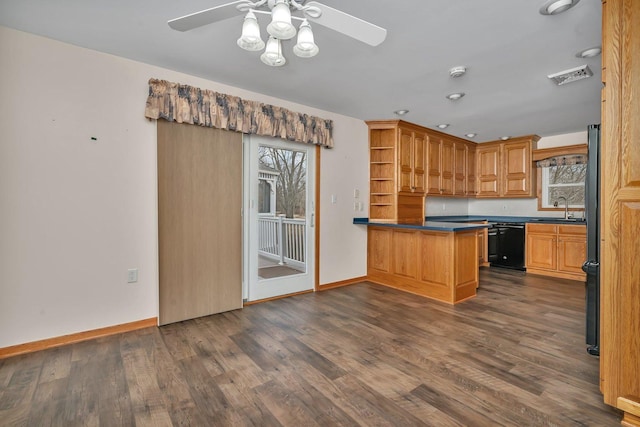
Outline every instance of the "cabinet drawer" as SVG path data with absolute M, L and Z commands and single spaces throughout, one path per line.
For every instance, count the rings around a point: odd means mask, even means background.
M 569 235 L 573 235 L 586 236 L 586 225 L 560 225 L 558 231 L 559 234 Z
M 552 224 L 534 224 L 528 223 L 526 226 L 526 230 L 529 232 L 533 232 L 549 234 L 556 234 L 557 232 L 557 227 L 559 226 Z

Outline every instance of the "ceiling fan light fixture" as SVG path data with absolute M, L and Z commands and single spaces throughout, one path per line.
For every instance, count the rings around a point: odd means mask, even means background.
M 277 67 L 282 66 L 286 64 L 286 60 L 282 53 L 280 40 L 274 37 L 270 37 L 267 42 L 265 51 L 260 57 L 261 61 L 267 65 Z
M 556 15 L 561 13 L 575 6 L 580 0 L 549 0 L 540 8 L 539 12 L 544 15 Z
M 257 51 L 261 50 L 266 46 L 260 35 L 260 28 L 255 15 L 252 10 L 249 10 L 244 20 L 243 24 L 241 37 L 237 41 L 238 46 L 248 51 Z
M 294 54 L 300 57 L 307 58 L 312 57 L 318 54 L 319 50 L 318 46 L 314 43 L 314 36 L 310 25 L 306 19 L 301 23 L 298 31 L 297 44 L 293 48 Z
M 287 0 L 277 0 L 276 3 L 271 11 L 272 17 L 272 21 L 267 27 L 267 32 L 274 37 L 281 40 L 287 40 L 293 38 L 296 34 L 296 30 L 291 21 L 291 12 Z

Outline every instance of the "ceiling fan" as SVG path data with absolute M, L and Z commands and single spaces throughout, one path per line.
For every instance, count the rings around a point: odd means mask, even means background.
M 239 12 L 246 12 L 242 30 L 242 35 L 237 44 L 244 49 L 252 51 L 263 50 L 265 44 L 260 35 L 260 31 L 255 14 L 271 15 L 271 22 L 266 29 L 270 36 L 266 44 L 266 50 L 261 57 L 262 61 L 269 65 L 276 66 L 284 65 L 286 61 L 281 52 L 281 41 L 293 38 L 296 34 L 295 27 L 291 24 L 292 19 L 302 21 L 298 31 L 298 37 L 294 52 L 298 57 L 314 57 L 319 50 L 314 40 L 309 21 L 324 26 L 372 46 L 377 46 L 385 40 L 387 33 L 386 29 L 315 1 L 297 0 L 239 0 L 169 20 L 168 24 L 173 30 L 186 31 L 237 16 Z

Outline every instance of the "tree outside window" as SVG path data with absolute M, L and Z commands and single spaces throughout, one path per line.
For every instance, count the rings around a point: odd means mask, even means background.
M 570 208 L 577 208 L 582 209 L 585 205 L 585 190 L 586 164 L 577 164 L 575 165 L 563 165 L 547 167 L 542 168 L 542 177 L 541 181 L 542 185 L 542 208 L 564 207 L 564 200 L 559 199 L 561 196 L 566 198 Z

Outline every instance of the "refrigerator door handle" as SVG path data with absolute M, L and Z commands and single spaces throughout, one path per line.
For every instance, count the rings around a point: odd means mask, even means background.
M 583 271 L 588 274 L 594 275 L 598 273 L 599 268 L 599 264 L 600 263 L 595 260 L 588 260 L 583 263 L 582 268 Z

